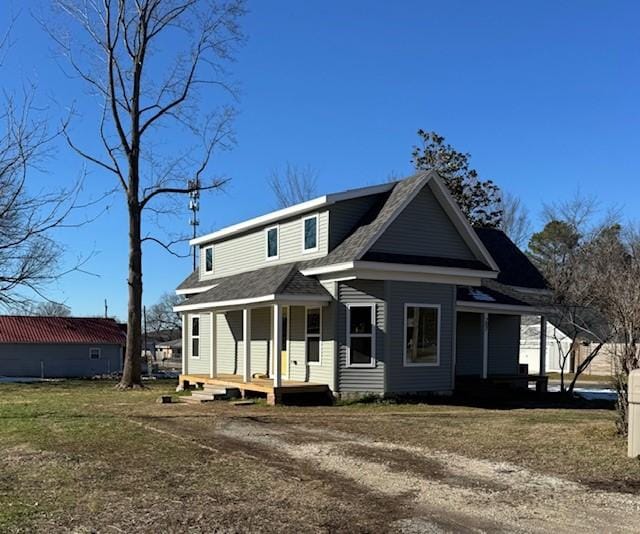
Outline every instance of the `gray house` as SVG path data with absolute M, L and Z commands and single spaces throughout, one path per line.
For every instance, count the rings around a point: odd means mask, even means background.
M 435 172 L 425 172 L 397 182 L 328 195 L 267 214 L 191 240 L 200 250 L 199 267 L 176 290 L 188 299 L 175 309 L 183 318 L 182 385 L 192 382 L 264 392 L 274 403 L 284 394 L 328 387 L 335 395 L 361 394 L 448 393 L 470 380 L 507 379 L 519 380 L 520 315 L 542 315 L 534 300 L 548 291 L 544 279 L 502 231 L 473 229 Z
M 123 329 L 113 319 L 64 317 L 0 316 L 0 376 L 54 378 L 87 377 L 121 371 L 125 335 Z

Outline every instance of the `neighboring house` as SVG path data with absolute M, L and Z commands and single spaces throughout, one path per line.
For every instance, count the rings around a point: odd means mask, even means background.
M 68 377 L 88 377 L 100 374 L 119 372 L 122 368 L 123 349 L 126 339 L 123 329 L 114 320 L 98 318 L 14 316 L 0 316 L 0 376 L 53 378 Z
M 155 347 L 155 361 L 162 361 L 176 359 L 181 359 L 182 351 L 182 338 L 172 340 L 168 341 L 156 342 Z
M 573 373 L 578 365 L 587 358 L 595 347 L 595 341 L 586 338 L 578 341 L 572 349 L 572 339 L 549 320 L 546 323 L 546 371 L 560 373 L 564 369 L 564 373 Z M 522 320 L 520 351 L 520 363 L 528 366 L 529 373 L 538 373 L 540 369 L 539 358 L 541 340 L 540 331 L 540 317 L 527 317 Z M 614 356 L 616 348 L 615 343 L 606 343 L 582 374 L 589 375 L 612 376 L 614 372 Z
M 436 172 L 427 172 L 396 182 L 329 195 L 276 211 L 191 240 L 200 250 L 200 266 L 176 290 L 187 299 L 175 308 L 183 317 L 183 373 L 180 381 L 238 385 L 242 388 L 270 392 L 274 401 L 278 396 L 306 384 L 327 387 L 335 394 L 451 393 L 462 381 L 495 377 L 519 377 L 520 316 L 542 313 L 534 302 L 548 293 L 545 281 L 528 259 L 500 230 L 472 229 Z

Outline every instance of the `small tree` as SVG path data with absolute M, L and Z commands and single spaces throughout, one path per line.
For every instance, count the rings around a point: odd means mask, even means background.
M 273 170 L 268 179 L 269 185 L 277 201 L 278 207 L 283 208 L 309 200 L 317 196 L 317 192 L 318 174 L 312 167 L 299 167 L 288 163 L 283 171 Z
M 490 180 L 480 180 L 477 171 L 470 167 L 470 154 L 457 151 L 452 145 L 445 143 L 444 137 L 435 132 L 430 132 L 421 129 L 417 132 L 421 140 L 421 145 L 413 147 L 412 160 L 416 170 L 436 170 L 442 177 L 453 197 L 472 225 L 488 227 L 499 227 L 503 211 L 499 188 Z
M 233 110 L 226 105 L 206 114 L 199 106 L 200 100 L 212 101 L 216 87 L 235 97 L 224 66 L 232 60 L 236 49 L 243 39 L 238 22 L 245 11 L 242 0 L 104 0 L 100 3 L 81 0 L 54 0 L 54 4 L 71 28 L 69 32 L 49 31 L 66 57 L 73 72 L 99 100 L 103 106 L 96 127 L 96 135 L 104 150 L 97 154 L 86 151 L 72 137 L 65 123 L 65 133 L 70 146 L 80 155 L 114 177 L 122 189 L 128 216 L 128 323 L 125 359 L 120 389 L 141 387 L 140 355 L 142 348 L 142 244 L 147 240 L 169 248 L 169 244 L 146 233 L 143 238 L 143 214 L 167 213 L 167 206 L 157 206 L 160 199 L 172 195 L 188 194 L 196 186 L 203 191 L 219 188 L 224 180 L 210 176 L 210 164 L 214 148 L 227 148 L 232 141 L 230 125 L 234 115 Z M 166 128 L 171 128 L 171 148 L 162 150 L 167 141 Z M 162 129 L 166 137 L 153 137 Z

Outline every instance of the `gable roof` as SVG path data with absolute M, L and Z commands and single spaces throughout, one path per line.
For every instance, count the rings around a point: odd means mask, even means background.
M 118 323 L 112 319 L 98 318 L 63 317 L 9 316 L 0 316 L 0 343 L 10 344 L 111 344 L 124 345 L 126 340 L 125 334 Z
M 505 285 L 531 289 L 548 290 L 549 286 L 543 276 L 524 253 L 514 244 L 502 230 L 476 227 L 474 230 L 498 265 L 499 271 L 497 282 Z
M 265 298 L 273 296 L 291 296 L 328 299 L 329 295 L 327 291 L 316 279 L 303 276 L 299 271 L 297 262 L 279 265 L 271 266 L 215 280 L 216 286 L 191 297 L 173 309 L 177 311 L 191 309 L 194 305 L 205 304 L 212 304 L 232 301 Z
M 498 270 L 497 265 L 481 241 L 442 184 L 436 170 L 420 173 L 395 183 L 393 188 L 380 205 L 376 205 L 367 213 L 349 236 L 325 256 L 305 263 L 305 269 L 362 260 L 366 260 L 367 254 L 371 258 L 369 250 L 377 240 L 407 206 L 428 183 L 432 183 L 437 200 L 441 203 L 462 237 L 479 259 L 472 267 L 483 270 Z M 403 263 L 410 259 L 418 264 L 440 266 L 452 261 L 448 258 L 431 258 L 436 263 L 429 263 L 429 256 L 419 257 L 414 256 L 411 258 L 405 257 Z M 458 262 L 457 267 L 470 268 Z

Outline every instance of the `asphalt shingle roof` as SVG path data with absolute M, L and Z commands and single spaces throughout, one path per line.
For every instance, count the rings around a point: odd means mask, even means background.
M 497 280 L 500 284 L 535 289 L 548 289 L 549 287 L 545 279 L 529 259 L 501 230 L 488 228 L 473 228 L 498 266 L 500 271 Z
M 98 318 L 58 317 L 12 316 L 0 316 L 0 343 L 25 344 L 109 344 L 125 345 L 126 335 L 119 324 L 112 319 Z
M 487 304 L 500 304 L 518 306 L 529 306 L 529 304 L 512 296 L 502 293 L 494 289 L 489 288 L 485 286 L 477 287 L 462 286 L 457 288 L 457 301 Z
M 276 294 L 320 296 L 328 295 L 327 291 L 316 279 L 303 276 L 299 271 L 296 263 L 280 264 L 215 280 L 216 287 L 192 296 L 185 303 L 190 305 L 194 304 L 243 299 L 256 298 Z

